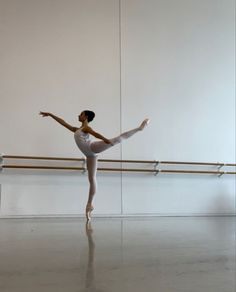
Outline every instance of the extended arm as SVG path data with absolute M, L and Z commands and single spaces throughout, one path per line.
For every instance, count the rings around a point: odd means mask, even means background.
M 78 128 L 72 126 L 66 122 L 62 119 L 58 117 L 51 113 L 47 112 L 40 112 L 41 113 L 38 113 L 44 117 L 50 116 L 51 117 L 55 120 L 60 124 L 68 129 L 73 132 L 75 132 Z

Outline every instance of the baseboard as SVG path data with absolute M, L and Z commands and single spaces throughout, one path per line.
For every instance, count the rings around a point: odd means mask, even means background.
M 162 217 L 236 217 L 236 213 L 187 213 L 183 214 L 167 213 L 161 214 L 157 213 L 149 214 L 142 214 L 136 213 L 138 214 L 93 214 L 93 218 L 138 218 L 136 217 L 141 218 Z M 46 214 L 42 215 L 0 215 L 0 219 L 29 219 L 58 218 L 83 218 L 86 216 L 83 214 Z

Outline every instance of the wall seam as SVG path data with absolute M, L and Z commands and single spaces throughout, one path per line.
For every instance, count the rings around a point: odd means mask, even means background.
M 121 25 L 121 0 L 117 0 L 119 1 L 119 82 L 120 100 L 120 133 L 122 133 L 122 52 L 121 54 L 122 50 L 121 36 L 122 32 Z M 121 215 L 123 215 L 123 175 L 121 171 L 120 175 L 121 179 Z M 123 155 L 122 142 L 120 145 L 120 159 L 122 160 Z M 121 169 L 122 167 L 122 162 L 121 164 Z

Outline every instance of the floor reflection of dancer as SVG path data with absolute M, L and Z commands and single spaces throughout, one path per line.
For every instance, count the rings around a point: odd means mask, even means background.
M 86 274 L 85 289 L 86 292 L 104 292 L 106 291 L 96 288 L 96 278 L 95 271 L 96 273 L 95 264 L 95 243 L 93 239 L 93 230 L 91 225 L 91 221 L 87 221 L 86 224 L 86 233 L 88 241 L 88 261 Z
M 89 246 L 88 255 L 88 262 L 86 276 L 86 283 L 85 285 L 86 291 L 90 291 L 89 290 L 94 292 L 96 288 L 95 282 L 94 267 L 94 258 L 95 244 L 92 236 L 93 230 L 91 226 L 91 223 L 87 221 L 86 228 L 86 233 L 88 240 L 88 248 Z
M 118 136 L 112 139 L 108 139 L 96 132 L 88 125 L 95 117 L 95 113 L 88 110 L 84 110 L 78 117 L 79 121 L 82 123 L 80 128 L 76 127 L 70 125 L 62 119 L 49 112 L 39 112 L 44 117 L 50 117 L 57 121 L 57 122 L 71 131 L 74 132 L 74 136 L 77 146 L 86 157 L 86 161 L 88 173 L 88 177 L 90 186 L 88 199 L 86 207 L 86 216 L 87 220 L 91 220 L 91 213 L 94 209 L 92 204 L 93 198 L 96 192 L 97 186 L 96 178 L 97 164 L 97 155 L 102 152 L 117 144 L 121 143 L 123 139 L 127 139 L 136 133 L 143 130 L 147 125 L 149 123 L 149 119 L 145 119 L 138 127 L 129 131 L 125 132 Z M 90 141 L 89 134 L 101 140 L 102 141 Z

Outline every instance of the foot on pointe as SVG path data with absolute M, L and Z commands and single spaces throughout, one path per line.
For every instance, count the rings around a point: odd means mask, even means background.
M 94 209 L 92 205 L 87 205 L 86 208 L 86 216 L 87 222 L 91 220 L 91 213 Z
M 139 128 L 141 129 L 139 130 L 142 130 L 149 124 L 150 120 L 148 118 L 144 120 L 141 124 Z

